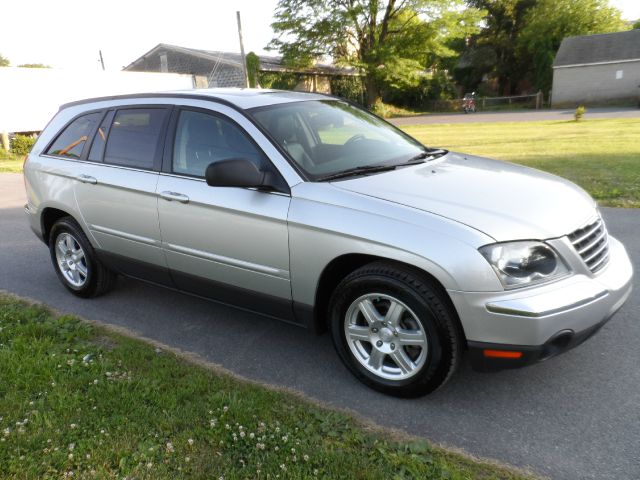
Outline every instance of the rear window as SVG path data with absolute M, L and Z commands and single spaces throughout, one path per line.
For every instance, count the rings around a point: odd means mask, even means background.
M 68 125 L 60 134 L 48 150 L 47 154 L 79 159 L 89 136 L 101 118 L 102 112 L 95 112 L 77 118 Z
M 147 109 L 126 109 L 117 111 L 112 125 L 108 133 L 104 157 L 104 162 L 112 164 L 144 169 L 153 169 L 161 131 L 167 109 L 149 108 Z

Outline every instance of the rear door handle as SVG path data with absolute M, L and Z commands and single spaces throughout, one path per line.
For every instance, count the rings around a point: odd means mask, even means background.
M 177 201 L 181 203 L 188 203 L 189 201 L 189 197 L 183 194 L 175 192 L 169 191 L 164 191 L 160 193 L 160 197 L 168 201 Z
M 74 178 L 79 181 L 83 183 L 92 184 L 94 185 L 97 184 L 97 179 L 91 176 L 83 174 L 78 175 Z

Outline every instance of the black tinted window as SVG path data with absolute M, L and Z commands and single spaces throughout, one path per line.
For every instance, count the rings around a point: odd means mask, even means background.
M 104 162 L 124 166 L 147 169 L 153 168 L 157 146 L 166 110 L 149 108 L 151 109 L 129 109 L 117 111 L 108 136 L 104 158 Z
M 243 158 L 253 161 L 256 165 L 261 166 L 263 159 L 263 154 L 249 139 L 241 129 L 230 121 L 214 115 L 193 111 L 181 111 L 178 121 L 173 156 L 173 172 L 203 177 L 207 166 L 211 163 L 225 159 L 236 158 Z
M 107 133 L 114 113 L 110 111 L 105 117 L 98 129 L 94 137 L 88 157 L 88 160 L 95 161 L 101 161 L 104 148 L 106 140 Z
M 51 146 L 47 152 L 49 154 L 63 156 L 73 158 L 80 158 L 84 147 L 88 138 L 96 124 L 100 120 L 102 113 L 96 112 L 79 117 L 66 127 Z

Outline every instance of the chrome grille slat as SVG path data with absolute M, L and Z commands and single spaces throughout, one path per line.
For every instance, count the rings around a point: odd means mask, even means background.
M 573 245 L 580 243 L 586 239 L 600 228 L 601 224 L 598 220 L 588 232 L 584 234 L 580 237 L 572 241 Z M 573 233 L 581 232 L 579 231 L 584 230 L 584 228 L 580 229 Z M 585 227 L 585 228 L 589 228 L 590 226 L 589 227 Z
M 588 264 L 592 260 L 600 254 L 604 249 L 608 247 L 608 242 L 603 242 L 600 247 L 598 247 L 596 251 L 590 254 L 588 257 L 584 258 L 584 255 L 583 258 L 584 262 Z
M 588 244 L 586 247 L 584 247 L 578 251 L 578 254 L 582 256 L 585 252 L 589 250 L 593 245 L 597 243 L 606 236 L 606 231 L 602 230 L 602 231 L 599 235 L 593 242 L 593 244 Z
M 601 218 L 597 219 L 580 228 L 568 235 L 569 239 L 577 253 L 578 253 L 589 270 L 594 273 L 605 266 L 609 259 L 609 243 L 606 228 Z
M 591 272 L 595 272 L 605 265 L 609 258 L 609 255 L 607 251 L 606 255 L 602 256 L 602 258 L 595 263 L 590 266 Z

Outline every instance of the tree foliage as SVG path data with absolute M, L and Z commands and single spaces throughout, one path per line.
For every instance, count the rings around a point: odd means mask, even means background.
M 500 94 L 510 95 L 518 83 L 526 74 L 527 67 L 518 55 L 516 48 L 518 37 L 525 24 L 525 18 L 528 10 L 534 6 L 537 0 L 469 0 L 468 5 L 485 11 L 485 27 L 472 44 L 472 49 L 469 53 L 469 62 L 479 68 L 480 76 L 488 71 L 493 69 L 498 79 Z M 483 71 L 487 66 L 487 58 L 493 65 L 487 71 Z
M 624 31 L 629 28 L 621 18 L 621 14 L 619 10 L 609 5 L 608 0 L 539 0 L 535 6 L 529 10 L 526 16 L 526 23 L 519 36 L 517 48 L 520 53 L 520 58 L 525 59 L 530 64 L 533 83 L 540 89 L 546 92 L 550 91 L 552 80 L 552 65 L 557 51 L 564 37 Z
M 10 66 L 10 62 L 8 58 L 5 57 L 0 54 L 0 67 L 5 67 Z
M 486 10 L 485 28 L 471 40 L 469 48 L 465 53 L 461 62 L 461 71 L 457 72 L 457 79 L 463 83 L 478 82 L 484 73 L 492 72 L 497 76 L 500 93 L 506 95 L 513 94 L 522 80 L 527 80 L 537 88 L 547 92 L 551 85 L 553 60 L 563 38 L 570 36 L 620 31 L 628 28 L 621 19 L 619 10 L 609 6 L 608 0 L 468 0 L 468 5 Z
M 260 59 L 257 54 L 253 52 L 249 52 L 246 56 L 245 60 L 246 64 L 247 74 L 249 85 L 250 88 L 255 88 L 258 84 L 258 77 L 260 66 Z
M 330 55 L 338 65 L 347 65 L 359 68 L 364 73 L 367 104 L 372 105 L 380 99 L 380 91 L 383 84 L 398 87 L 416 85 L 420 78 L 418 73 L 427 67 L 437 64 L 439 59 L 456 54 L 446 45 L 450 39 L 464 37 L 478 31 L 479 13 L 475 8 L 463 8 L 462 0 L 279 0 L 272 26 L 276 35 L 267 47 L 280 51 L 288 64 L 300 66 L 309 66 L 317 59 Z

